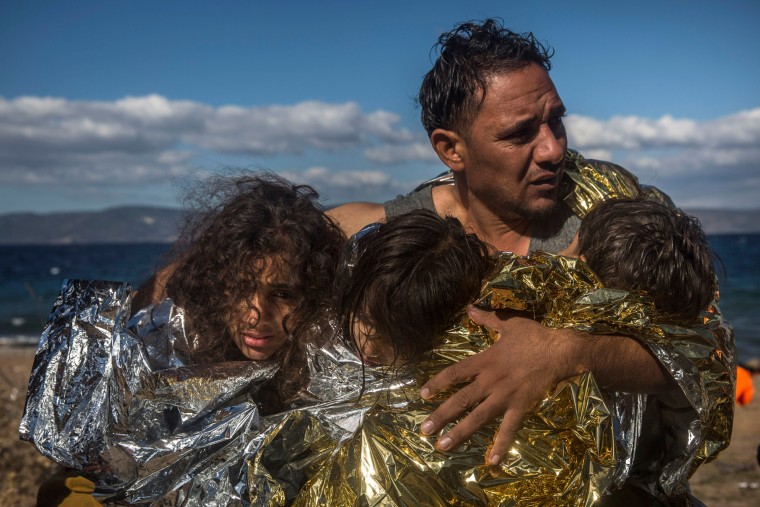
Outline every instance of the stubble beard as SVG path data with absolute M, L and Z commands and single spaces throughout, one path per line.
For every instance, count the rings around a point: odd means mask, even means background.
M 517 218 L 531 221 L 539 221 L 547 219 L 556 213 L 560 207 L 560 203 L 558 197 L 558 190 L 555 190 L 553 195 L 540 198 L 541 203 L 535 203 L 535 199 L 527 203 L 508 198 L 495 191 L 489 191 L 487 197 L 488 207 L 494 215 L 500 218 L 506 223 Z
M 531 221 L 538 221 L 546 219 L 550 217 L 556 213 L 559 207 L 559 200 L 555 197 L 551 202 L 541 206 L 531 207 L 523 205 L 524 206 L 517 206 L 516 213 L 520 216 Z

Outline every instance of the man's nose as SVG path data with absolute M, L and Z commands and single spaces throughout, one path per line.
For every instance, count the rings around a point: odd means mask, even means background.
M 557 167 L 563 161 L 567 146 L 566 138 L 563 133 L 556 134 L 548 124 L 544 124 L 540 127 L 538 143 L 534 149 L 534 159 L 539 164 L 550 164 Z

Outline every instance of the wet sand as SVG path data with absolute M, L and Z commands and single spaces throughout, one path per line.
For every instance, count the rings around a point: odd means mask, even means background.
M 0 505 L 30 506 L 35 504 L 37 488 L 42 481 L 54 471 L 55 465 L 38 453 L 32 445 L 18 439 L 18 428 L 23 409 L 27 383 L 33 360 L 34 352 L 33 348 L 12 348 L 0 347 L 0 402 L 4 406 L 0 411 Z M 760 469 L 755 458 L 760 439 L 760 376 L 756 375 L 753 379 L 757 395 L 748 407 L 737 407 L 731 445 L 713 462 L 702 466 L 692 478 L 691 483 L 694 494 L 709 506 L 724 506 L 728 507 L 760 505 Z

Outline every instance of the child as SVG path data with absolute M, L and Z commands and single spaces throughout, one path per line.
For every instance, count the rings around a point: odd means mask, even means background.
M 206 211 L 194 213 L 178 244 L 177 259 L 162 276 L 163 296 L 171 298 L 185 313 L 187 334 L 195 337 L 190 353 L 193 363 L 208 363 L 235 360 L 269 360 L 281 364 L 282 372 L 294 367 L 292 372 L 278 375 L 275 395 L 269 401 L 274 407 L 262 407 L 268 412 L 274 410 L 298 389 L 301 379 L 298 372 L 302 369 L 304 342 L 318 340 L 330 307 L 330 287 L 334 280 L 337 262 L 345 240 L 337 225 L 326 216 L 316 203 L 319 194 L 311 187 L 293 184 L 282 178 L 267 173 L 211 180 L 196 191 Z
M 125 413 L 118 431 L 129 432 L 135 446 L 160 447 L 159 438 L 191 441 L 197 430 L 191 421 L 180 428 L 174 419 L 140 417 L 144 402 L 118 402 L 120 395 L 126 400 L 149 400 L 158 395 L 148 392 L 159 385 L 182 394 L 182 380 L 195 389 L 164 411 L 169 415 L 181 412 L 182 408 L 214 395 L 213 381 L 224 381 L 228 371 L 236 372 L 222 388 L 232 400 L 238 393 L 250 398 L 246 385 L 232 380 L 245 368 L 216 369 L 216 379 L 204 378 L 204 364 L 244 360 L 261 361 L 279 367 L 270 380 L 272 368 L 250 369 L 251 383 L 258 374 L 268 388 L 259 388 L 254 395 L 259 410 L 253 414 L 276 412 L 309 380 L 304 371 L 306 342 L 317 342 L 331 306 L 330 289 L 346 238 L 316 203 L 318 195 L 311 187 L 293 184 L 272 174 L 254 174 L 206 181 L 200 190 L 204 212 L 196 209 L 177 246 L 176 261 L 156 277 L 154 285 L 140 292 L 156 300 L 167 296 L 183 310 L 184 324 L 176 330 L 170 317 L 166 334 L 186 334 L 187 351 L 175 345 L 150 347 L 141 331 L 114 324 L 111 315 L 128 313 L 128 288 L 104 298 L 99 294 L 93 301 L 103 301 L 102 306 L 88 307 L 89 303 L 67 300 L 76 297 L 76 289 L 69 290 L 60 307 L 62 318 L 52 319 L 46 342 L 61 342 L 47 358 L 40 352 L 39 371 L 34 371 L 30 383 L 57 385 L 68 390 L 64 396 L 40 393 L 28 402 L 27 414 L 55 410 L 63 413 L 90 414 L 82 425 L 92 431 L 81 432 L 72 424 L 77 436 L 61 448 L 47 449 L 45 440 L 27 434 L 47 455 L 64 456 L 59 461 L 79 469 L 108 448 L 113 431 L 99 413 Z M 47 505 L 57 504 L 53 492 L 63 498 L 71 491 L 82 502 L 93 503 L 91 483 L 74 491 L 70 486 L 72 478 L 69 474 L 56 476 L 40 488 Z M 166 469 L 155 479 L 148 470 L 142 482 L 165 481 L 170 469 L 183 474 L 189 466 L 177 452 L 176 462 L 155 457 Z M 70 354 L 60 360 L 85 377 L 79 385 L 70 385 L 71 372 L 45 366 L 59 363 L 56 354 Z M 99 313 L 105 314 L 103 335 L 89 336 L 92 330 L 83 324 Z M 153 325 L 160 315 L 149 308 L 132 320 Z M 92 356 L 108 357 L 113 364 L 75 355 L 89 346 L 99 351 Z M 159 356 L 168 350 L 167 357 L 179 351 L 183 358 L 177 363 Z M 69 429 L 55 428 L 57 438 L 66 443 Z M 120 469 L 118 478 L 132 476 Z M 49 420 L 40 420 L 39 426 L 53 423 Z M 93 449 L 92 457 L 80 449 Z M 141 423 L 150 426 L 143 435 Z M 159 371 L 170 366 L 189 366 Z M 258 425 L 258 416 L 248 423 Z M 112 464 L 113 455 L 103 461 Z M 79 334 L 69 331 L 81 327 Z
M 495 265 L 488 246 L 472 234 L 467 234 L 459 221 L 451 217 L 442 218 L 432 212 L 421 210 L 394 217 L 383 224 L 373 224 L 357 235 L 353 249 L 355 258 L 343 264 L 351 264 L 351 271 L 342 270 L 338 287 L 338 313 L 341 317 L 343 329 L 353 338 L 365 363 L 389 366 L 398 360 L 413 361 L 436 345 L 441 334 L 455 323 L 465 307 L 479 294 L 482 284 Z
M 707 308 L 715 293 L 716 287 L 712 252 L 698 220 L 680 211 L 653 201 L 641 199 L 616 199 L 599 203 L 583 218 L 578 234 L 579 255 L 595 273 L 604 286 L 633 291 L 645 291 L 653 300 L 656 308 L 664 319 L 687 325 L 694 324 L 699 313 Z

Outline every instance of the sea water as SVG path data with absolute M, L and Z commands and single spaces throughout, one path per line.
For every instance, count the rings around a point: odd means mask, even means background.
M 0 344 L 36 344 L 63 282 L 66 278 L 75 278 L 126 281 L 137 287 L 153 273 L 170 246 L 166 244 L 114 244 L 105 245 L 15 246 L 0 246 Z M 734 327 L 739 361 L 744 361 L 760 355 L 760 234 L 708 236 L 711 246 L 722 262 L 726 272 L 721 274 L 721 310 Z
M 36 345 L 47 318 L 65 279 L 78 278 L 129 282 L 136 288 L 154 273 L 163 256 L 171 248 L 170 244 L 93 244 L 89 245 L 0 246 L 0 344 L 31 344 Z

